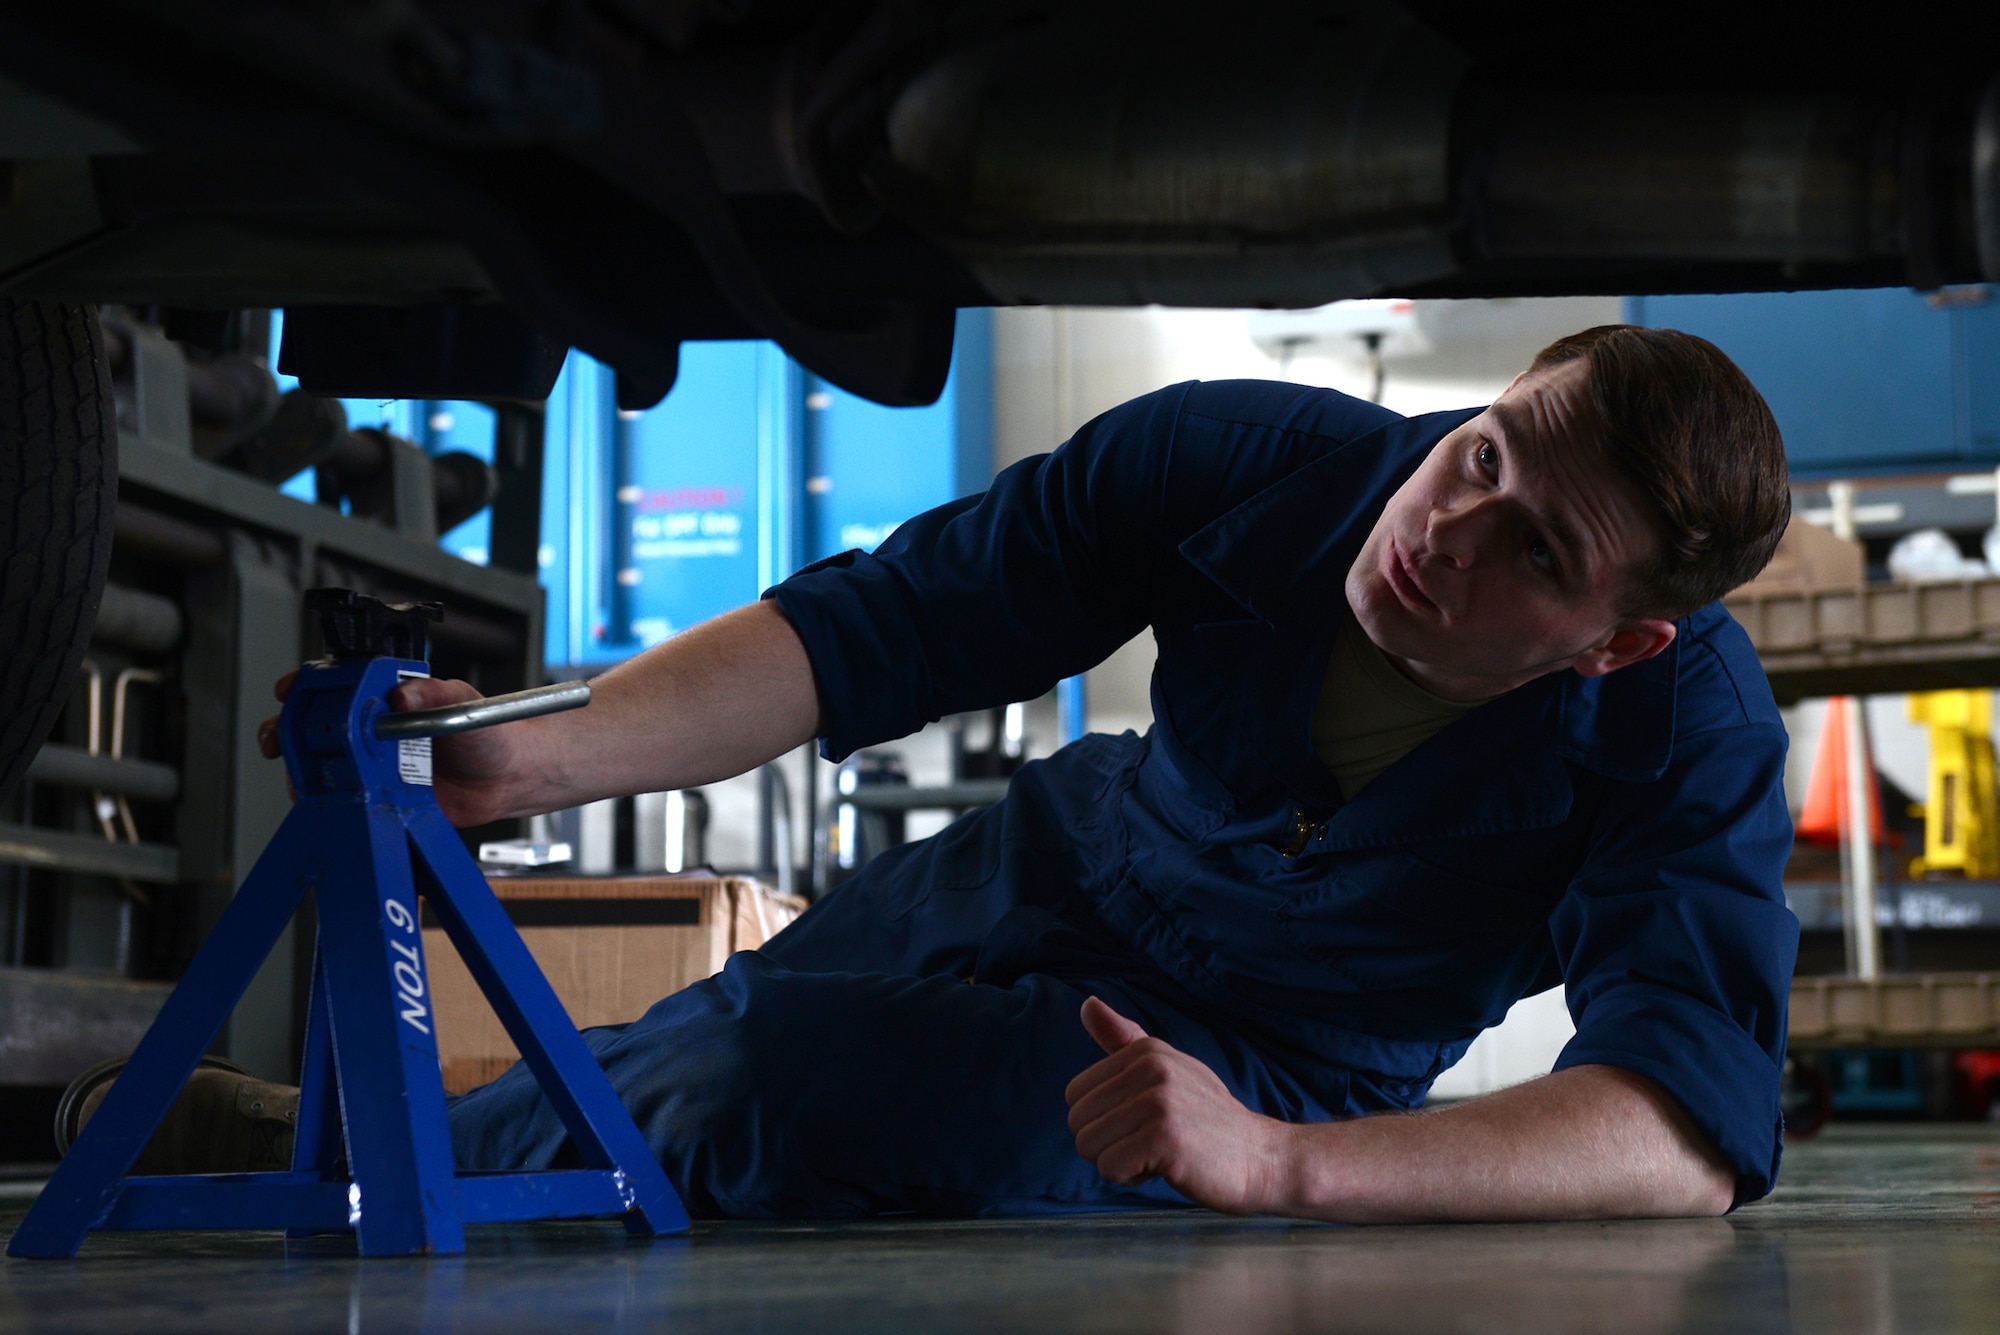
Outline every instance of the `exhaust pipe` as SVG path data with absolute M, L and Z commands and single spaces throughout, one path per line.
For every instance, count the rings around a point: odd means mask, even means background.
M 1460 51 L 1393 5 L 1359 3 L 1335 15 L 1300 6 L 1253 7 L 1225 26 L 1171 6 L 1074 10 L 945 55 L 905 84 L 886 117 L 886 150 L 868 182 L 893 211 L 955 253 L 1000 302 L 1297 307 L 1377 295 L 1491 296 L 1516 292 L 1671 291 L 2000 281 L 2000 79 L 1984 93 L 1915 104 L 1845 95 L 1659 94 L 1528 89 L 1471 66 Z

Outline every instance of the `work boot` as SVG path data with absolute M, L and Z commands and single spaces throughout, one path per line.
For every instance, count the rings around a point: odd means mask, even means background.
M 299 1089 L 255 1079 L 243 1069 L 219 1058 L 204 1057 L 164 1116 L 130 1171 L 134 1175 L 203 1174 L 278 1171 L 290 1169 L 299 1104 Z M 92 1068 L 72 1082 L 59 1105 L 55 1130 L 58 1148 L 65 1155 L 76 1136 L 95 1113 L 125 1064 L 121 1059 Z

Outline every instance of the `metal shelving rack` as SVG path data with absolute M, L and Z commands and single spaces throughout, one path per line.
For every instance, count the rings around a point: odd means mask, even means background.
M 257 724 L 276 710 L 270 684 L 317 648 L 305 631 L 304 590 L 336 584 L 392 599 L 441 600 L 449 610 L 435 638 L 437 672 L 467 678 L 491 694 L 541 682 L 543 594 L 534 575 L 470 564 L 439 549 L 421 506 L 400 504 L 393 526 L 301 501 L 193 452 L 184 378 L 141 376 L 122 386 L 120 442 L 120 478 L 110 588 L 88 656 L 100 681 L 96 735 L 92 736 L 89 674 L 77 682 L 58 728 L 0 814 L 0 1087 L 59 1087 L 86 1065 L 129 1052 L 290 807 L 282 772 L 257 752 Z M 217 1050 L 261 1074 L 289 1079 L 297 1072 L 308 967 L 295 923 L 225 1028 Z M 126 706 L 122 729 L 110 727 L 121 677 Z
M 1870 583 L 1853 587 L 1739 595 L 1725 600 L 1725 606 L 1748 631 L 1781 706 L 1812 697 L 2000 687 L 2000 577 L 1923 583 Z
M 1739 594 L 1724 603 L 1749 634 L 1781 706 L 1825 696 L 2000 688 L 2000 577 L 1933 582 L 1870 582 L 1847 587 Z M 1977 972 L 1888 973 L 1879 977 L 1800 976 L 1792 989 L 1790 1042 L 1798 1050 L 1864 1047 L 1973 1046 L 2000 1042 L 2000 975 Z M 2000 914 L 1988 921 L 1985 902 L 2000 896 L 2000 888 L 1983 883 L 1939 881 L 1937 893 L 1966 901 L 1965 925 L 2000 926 Z M 1838 925 L 1840 914 L 1828 895 L 1803 886 L 1787 888 L 1806 927 Z

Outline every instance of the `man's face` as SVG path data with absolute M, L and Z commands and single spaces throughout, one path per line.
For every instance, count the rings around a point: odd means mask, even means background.
M 1436 694 L 1460 700 L 1487 699 L 1550 671 L 1571 667 L 1589 676 L 1656 654 L 1674 638 L 1671 621 L 1621 617 L 1618 603 L 1635 571 L 1659 541 L 1640 491 L 1611 466 L 1594 439 L 1584 360 L 1517 379 L 1489 409 L 1447 435 L 1388 503 L 1348 574 L 1345 593 L 1361 627 L 1406 675 Z

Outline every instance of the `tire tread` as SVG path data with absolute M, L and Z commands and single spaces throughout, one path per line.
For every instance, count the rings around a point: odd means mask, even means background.
M 58 716 L 88 646 L 110 559 L 116 500 L 116 428 L 111 377 L 95 308 L 74 303 L 0 301 L 0 549 L 6 556 L 0 576 L 0 796 L 11 790 Z

